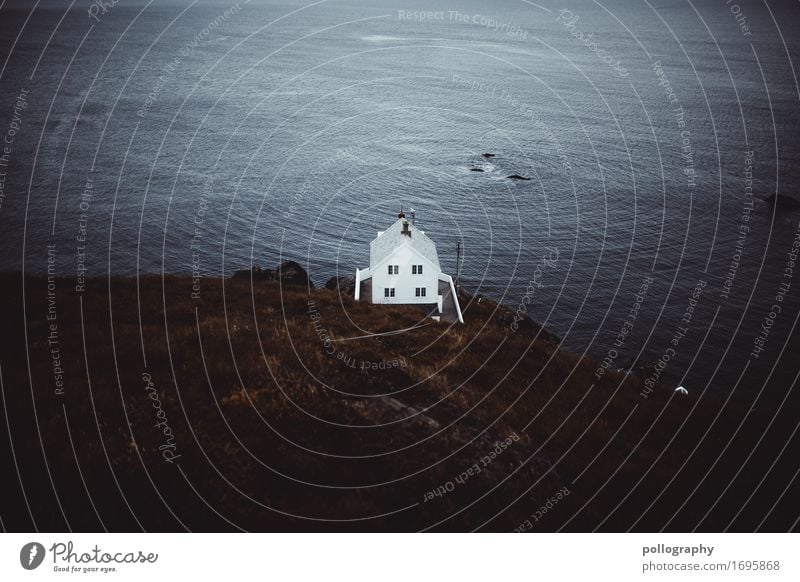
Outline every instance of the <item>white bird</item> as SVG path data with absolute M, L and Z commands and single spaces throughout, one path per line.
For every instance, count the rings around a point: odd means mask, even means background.
M 688 394 L 688 391 L 685 387 L 681 386 L 680 386 L 675 389 L 675 392 L 677 392 L 681 394 L 686 395 Z

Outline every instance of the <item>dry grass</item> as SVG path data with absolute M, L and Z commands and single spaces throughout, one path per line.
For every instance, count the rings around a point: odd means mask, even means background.
M 425 325 L 407 333 L 325 343 L 319 332 L 338 339 L 389 332 L 423 323 L 414 309 L 373 307 L 329 291 L 259 282 L 254 290 L 246 280 L 202 280 L 201 300 L 192 299 L 190 278 L 142 278 L 138 298 L 134 279 L 113 279 L 109 298 L 107 281 L 92 281 L 79 299 L 68 280 L 58 280 L 57 324 L 66 380 L 64 396 L 55 396 L 47 333 L 45 281 L 26 281 L 28 354 L 25 349 L 18 277 L 6 275 L 1 282 L 10 292 L 4 307 L 3 381 L 16 455 L 22 464 L 39 529 L 64 529 L 65 523 L 44 469 L 46 459 L 71 528 L 100 529 L 87 489 L 108 529 L 193 530 L 244 528 L 259 530 L 414 530 L 442 522 L 438 529 L 513 529 L 565 484 L 573 492 L 539 528 L 627 528 L 657 496 L 686 458 L 687 446 L 709 427 L 721 401 L 710 397 L 687 419 L 695 398 L 677 399 L 664 390 L 642 400 L 638 378 L 612 373 L 595 382 L 596 361 L 559 350 L 556 338 L 531 321 L 512 334 L 509 312 L 486 299 L 468 303 L 464 326 Z M 425 492 L 447 483 L 491 451 L 495 442 L 515 433 L 521 437 L 481 473 L 442 498 L 423 503 Z M 159 451 L 164 436 L 155 428 L 155 410 L 144 389 L 143 372 L 151 374 L 181 457 L 176 464 L 165 463 Z M 684 472 L 637 526 L 659 529 L 692 487 Z M 716 459 L 746 407 L 737 404 L 724 424 L 717 423 L 692 462 L 707 467 Z M 22 504 L 3 512 L 5 527 L 23 529 L 30 525 Z M 715 488 L 706 488 L 685 509 L 687 519 L 714 496 Z M 406 365 L 381 369 L 361 364 L 403 359 Z M 391 516 L 352 522 L 339 520 L 381 515 L 412 506 Z M 630 492 L 623 511 L 609 512 Z M 753 415 L 749 422 L 756 428 L 767 418 Z M 767 441 L 780 442 L 783 433 L 772 431 Z M 308 311 L 313 300 L 318 327 Z M 86 335 L 81 334 L 80 299 Z

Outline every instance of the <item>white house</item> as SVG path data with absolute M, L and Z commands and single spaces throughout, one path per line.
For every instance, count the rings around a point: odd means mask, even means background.
M 355 299 L 369 301 L 376 304 L 412 304 L 424 308 L 435 318 L 463 323 L 463 319 L 452 277 L 441 272 L 435 243 L 406 219 L 402 211 L 397 219 L 386 231 L 378 232 L 376 238 L 370 242 L 370 267 L 366 269 L 357 269 L 355 277 Z

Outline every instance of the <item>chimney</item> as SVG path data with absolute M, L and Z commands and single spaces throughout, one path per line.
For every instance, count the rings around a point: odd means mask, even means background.
M 403 220 L 402 234 L 406 236 L 411 237 L 411 233 L 409 229 L 409 224 L 407 220 Z

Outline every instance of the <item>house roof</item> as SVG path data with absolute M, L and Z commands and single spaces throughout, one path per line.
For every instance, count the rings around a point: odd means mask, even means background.
M 398 247 L 409 246 L 416 252 L 439 268 L 439 261 L 435 243 L 422 232 L 409 222 L 408 227 L 411 233 L 410 237 L 402 234 L 403 223 L 405 219 L 399 218 L 387 229 L 370 242 L 370 268 L 375 267 L 394 252 Z

